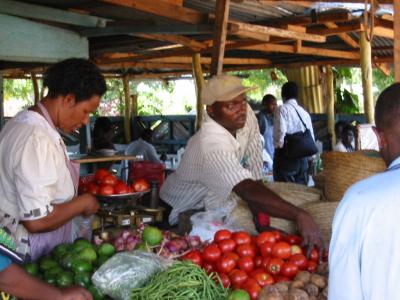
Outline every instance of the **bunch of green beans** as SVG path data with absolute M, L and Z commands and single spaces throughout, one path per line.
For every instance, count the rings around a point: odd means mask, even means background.
M 152 278 L 144 287 L 132 289 L 131 300 L 216 300 L 224 300 L 227 298 L 229 290 L 223 287 L 221 283 L 217 284 L 214 280 L 215 274 L 208 275 L 202 268 L 188 261 L 180 261 L 175 263 L 165 271 L 159 273 Z

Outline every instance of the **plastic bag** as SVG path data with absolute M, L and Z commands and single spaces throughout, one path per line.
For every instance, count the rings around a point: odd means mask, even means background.
M 92 281 L 101 292 L 117 300 L 126 300 L 130 299 L 131 290 L 134 288 L 141 287 L 147 283 L 155 274 L 168 268 L 172 263 L 172 262 L 153 253 L 140 251 L 135 251 L 131 252 L 122 252 L 118 253 L 105 262 L 92 276 Z
M 92 237 L 92 228 L 93 216 L 89 217 L 77 216 L 72 221 L 72 231 L 71 233 L 72 237 L 72 241 L 73 241 L 78 238 L 82 238 L 86 239 L 90 241 Z

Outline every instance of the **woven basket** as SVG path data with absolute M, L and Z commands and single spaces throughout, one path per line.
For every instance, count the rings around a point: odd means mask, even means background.
M 382 158 L 377 156 L 377 152 L 371 151 L 361 151 L 352 153 L 338 152 L 327 152 L 323 153 L 322 157 L 324 169 L 325 182 L 324 187 L 324 194 L 328 201 L 340 201 L 347 189 L 353 184 L 363 179 L 385 170 L 385 164 Z
M 323 202 L 319 201 L 317 202 L 313 202 L 307 203 L 301 206 L 301 207 L 311 215 L 316 223 L 320 229 L 322 236 L 327 246 L 330 241 L 332 232 L 332 223 L 335 212 L 339 202 Z
M 312 202 L 319 201 L 323 199 L 322 192 L 318 189 L 307 187 L 303 185 L 293 183 L 279 182 L 271 182 L 264 185 L 269 188 L 281 197 L 292 204 L 296 206 L 300 206 Z M 296 227 L 294 223 L 290 221 L 283 219 L 272 217 L 270 219 L 270 223 L 272 227 L 282 230 L 288 233 L 295 233 Z
M 314 175 L 313 174 L 313 179 L 315 186 L 315 188 L 319 190 L 324 191 L 325 183 L 326 180 L 324 172 L 320 172 Z

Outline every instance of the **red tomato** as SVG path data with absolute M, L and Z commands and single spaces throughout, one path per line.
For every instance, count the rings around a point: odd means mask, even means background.
M 308 265 L 307 258 L 302 254 L 294 254 L 289 259 L 289 261 L 297 265 L 300 270 L 306 270 Z
M 261 288 L 259 284 L 253 279 L 249 278 L 242 286 L 242 288 L 248 292 L 250 296 L 251 299 L 257 299 L 258 296 L 261 290 Z
M 115 176 L 110 174 L 111 175 L 108 175 L 104 176 L 101 180 L 102 184 L 105 184 L 115 186 L 117 184 L 118 180 Z
M 263 287 L 267 285 L 270 285 L 274 283 L 274 278 L 269 274 L 265 272 L 261 272 L 256 274 L 251 278 L 255 279 L 260 286 Z
M 266 271 L 265 269 L 261 268 L 257 268 L 255 269 L 250 273 L 250 277 L 254 278 L 255 275 L 259 273 L 265 273 Z
M 135 192 L 140 192 L 147 191 L 149 188 L 149 183 L 144 179 L 136 179 L 132 185 L 133 188 Z
M 87 185 L 87 192 L 94 195 L 99 194 L 99 190 L 100 190 L 99 186 L 98 186 L 93 182 L 92 182 Z
M 232 239 L 234 240 L 237 245 L 248 244 L 251 242 L 251 237 L 247 232 L 243 231 L 237 231 L 239 232 L 234 232 L 232 235 Z
M 242 270 L 234 269 L 229 275 L 230 280 L 233 288 L 236 289 L 241 288 L 241 287 L 248 278 L 248 277 L 247 273 Z
M 240 269 L 248 273 L 252 271 L 254 268 L 254 262 L 252 258 L 247 256 L 248 257 L 241 257 L 238 261 L 237 263 L 239 268 Z
M 261 256 L 257 256 L 255 257 L 254 258 L 254 262 L 255 268 L 261 267 L 263 259 Z
M 207 262 L 203 262 L 203 266 L 202 266 L 204 270 L 205 270 L 207 274 L 209 274 L 213 272 L 215 272 L 215 268 L 214 264 Z
M 98 193 L 101 195 L 106 196 L 114 194 L 114 189 L 112 185 L 108 185 L 104 184 L 102 185 L 101 185 Z
M 95 174 L 95 180 L 96 182 L 101 183 L 103 178 L 104 177 L 111 174 L 110 173 L 108 170 L 104 169 L 98 169 Z
M 78 186 L 78 193 L 81 194 L 88 192 L 88 185 L 84 183 L 80 182 Z
M 189 260 L 193 262 L 193 263 L 197 265 L 202 266 L 202 259 L 203 261 L 201 254 L 198 250 L 193 250 L 191 251 L 185 255 L 184 255 L 182 259 L 185 260 Z
M 297 245 L 301 244 L 302 240 L 300 236 L 295 235 L 290 234 L 288 235 L 283 239 L 291 245 Z
M 235 250 L 236 244 L 232 239 L 224 239 L 220 241 L 219 240 L 218 245 L 219 247 L 223 253 L 231 252 Z M 215 239 L 214 240 L 215 242 Z
M 125 194 L 129 192 L 128 187 L 124 182 L 120 181 L 118 181 L 114 187 L 114 190 L 116 194 Z
M 298 245 L 291 245 L 291 255 L 298 254 L 302 254 L 303 252 L 300 246 Z
M 295 263 L 288 261 L 290 262 L 285 262 L 282 266 L 280 273 L 282 275 L 286 277 L 291 278 L 297 275 L 298 271 L 299 271 L 298 266 L 294 264 Z
M 323 252 L 322 259 L 322 261 L 326 262 L 328 261 L 329 253 L 329 252 L 326 248 Z
M 281 232 L 277 231 L 271 231 L 271 233 L 273 233 L 275 237 L 276 242 L 281 241 L 283 238 L 283 236 Z
M 266 271 L 267 269 L 267 265 L 268 267 L 269 262 L 271 259 L 270 257 L 267 257 L 263 258 L 261 265 L 261 267 L 265 269 Z
M 290 278 L 280 275 L 279 275 L 275 277 L 275 281 L 276 283 L 281 282 L 286 282 L 290 281 Z
M 279 274 L 284 263 L 284 262 L 282 259 L 278 258 L 271 258 L 268 263 L 266 268 L 268 273 L 275 275 Z
M 264 243 L 266 242 L 275 243 L 276 241 L 274 233 L 266 231 L 261 233 L 257 236 L 257 240 L 256 243 L 259 247 Z
M 311 251 L 309 259 L 314 261 L 317 262 L 319 261 L 319 253 L 315 248 Z
M 309 260 L 308 262 L 307 271 L 312 272 L 312 273 L 315 272 L 318 266 L 318 263 L 317 262 L 313 260 Z
M 262 257 L 270 257 L 272 253 L 272 249 L 274 245 L 273 243 L 269 242 L 264 242 L 259 248 L 260 253 Z
M 249 257 L 253 258 L 255 255 L 255 250 L 253 246 L 249 244 L 240 244 L 236 249 L 236 253 L 241 257 L 249 256 Z
M 218 275 L 220 280 L 221 281 L 217 280 L 217 284 L 223 283 L 222 284 L 225 288 L 229 288 L 231 284 L 231 283 L 230 279 L 228 275 L 223 273 L 219 273 Z
M 219 242 L 226 239 L 230 239 L 232 235 L 232 234 L 229 230 L 223 229 L 217 231 L 214 236 L 214 242 Z
M 218 246 L 219 245 L 214 244 L 210 244 L 203 249 L 203 255 L 202 253 L 203 258 L 205 261 L 213 263 L 217 261 L 221 256 L 221 251 Z
M 233 258 L 237 264 L 238 259 L 239 261 L 239 257 L 236 253 L 232 252 L 230 252 L 223 255 L 227 255 Z
M 291 255 L 291 246 L 286 242 L 279 242 L 275 244 L 272 249 L 272 257 L 286 259 L 290 257 Z
M 216 267 L 219 273 L 223 273 L 227 274 L 228 273 L 234 269 L 236 265 L 236 262 L 232 256 L 228 255 L 223 255 L 216 263 Z

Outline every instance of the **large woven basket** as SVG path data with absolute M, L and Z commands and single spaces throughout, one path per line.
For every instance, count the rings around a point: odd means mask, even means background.
M 298 207 L 307 203 L 323 200 L 322 192 L 318 189 L 307 187 L 303 185 L 293 183 L 279 182 L 271 182 L 266 184 L 266 186 L 287 201 L 294 205 Z M 278 218 L 272 217 L 270 219 L 270 223 L 272 227 L 282 230 L 288 233 L 294 233 L 296 230 L 295 224 L 293 222 Z
M 324 188 L 324 194 L 328 201 L 340 201 L 347 189 L 353 184 L 363 179 L 385 170 L 385 163 L 376 151 L 358 151 L 350 153 L 340 152 L 327 152 L 323 153 L 322 158 L 324 170 L 323 172 L 325 177 Z

